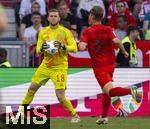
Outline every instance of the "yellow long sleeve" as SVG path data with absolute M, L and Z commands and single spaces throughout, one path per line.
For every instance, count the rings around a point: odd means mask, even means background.
M 72 34 L 70 34 L 71 32 L 67 34 L 67 43 L 68 43 L 66 47 L 66 52 L 72 52 L 77 53 L 78 50 L 77 47 L 76 43 Z
M 38 39 L 37 43 L 36 52 L 37 54 L 41 54 L 41 50 L 40 50 L 42 45 L 44 42 L 43 38 L 42 37 L 43 33 L 42 35 L 42 31 L 40 31 L 38 35 Z

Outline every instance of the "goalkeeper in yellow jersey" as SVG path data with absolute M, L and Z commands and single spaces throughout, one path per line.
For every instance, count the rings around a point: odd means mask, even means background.
M 76 43 L 72 34 L 68 29 L 64 27 L 59 25 L 60 18 L 59 13 L 56 9 L 53 9 L 49 11 L 49 13 L 48 20 L 50 25 L 41 30 L 38 35 L 38 39 L 36 51 L 39 54 L 43 52 L 44 52 L 44 58 L 41 64 L 35 73 L 32 79 L 32 82 L 27 92 L 27 93 L 22 102 L 22 105 L 31 103 L 37 90 L 43 85 L 44 85 L 50 78 L 53 83 L 55 87 L 55 89 L 56 95 L 59 101 L 63 106 L 70 114 L 72 117 L 71 122 L 76 123 L 80 122 L 80 117 L 78 116 L 71 103 L 65 96 L 66 84 L 66 80 L 68 65 L 68 52 L 72 52 L 76 53 L 77 51 L 77 47 Z M 58 52 L 54 54 L 49 54 L 46 50 L 49 46 L 45 43 L 48 41 L 55 41 L 54 44 L 55 47 L 58 48 Z

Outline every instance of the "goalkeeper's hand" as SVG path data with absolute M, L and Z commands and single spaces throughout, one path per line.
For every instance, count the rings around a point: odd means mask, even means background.
M 59 49 L 66 50 L 66 46 L 61 44 L 61 42 L 57 41 L 55 41 L 54 44 L 54 46 L 58 48 Z
M 45 43 L 43 43 L 40 50 L 42 51 L 40 52 L 42 52 L 48 48 L 48 45 Z

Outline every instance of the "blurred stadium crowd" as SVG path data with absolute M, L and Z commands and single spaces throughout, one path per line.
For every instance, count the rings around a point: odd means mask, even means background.
M 61 21 L 60 23 L 71 30 L 78 44 L 78 42 L 83 29 L 89 26 L 88 23 L 88 17 L 89 11 L 94 5 L 98 5 L 102 7 L 103 8 L 105 13 L 104 17 L 103 24 L 111 26 L 118 37 L 118 38 L 123 39 L 127 34 L 127 29 L 129 25 L 139 26 L 140 35 L 139 40 L 150 40 L 150 0 L 1 0 L 2 5 L 7 8 L 8 7 L 14 9 L 15 14 L 16 36 L 15 38 L 20 41 L 24 41 L 28 44 L 30 53 L 30 57 L 32 57 L 35 53 L 35 49 L 37 37 L 37 34 L 39 30 L 48 25 L 47 17 L 48 13 L 48 10 L 52 8 L 56 8 L 60 11 Z M 38 60 L 34 59 L 34 64 L 32 63 L 32 59 L 31 58 L 30 66 L 37 66 L 39 65 L 38 56 Z M 40 59 L 42 58 L 41 56 Z

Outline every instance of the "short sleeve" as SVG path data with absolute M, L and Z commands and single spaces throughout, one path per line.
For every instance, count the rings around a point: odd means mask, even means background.
M 111 27 L 109 27 L 108 30 L 109 35 L 110 39 L 114 40 L 112 39 L 116 38 L 117 38 L 117 37 L 115 33 Z
M 26 6 L 26 0 L 22 0 L 21 3 L 20 7 L 19 14 L 25 16 Z

